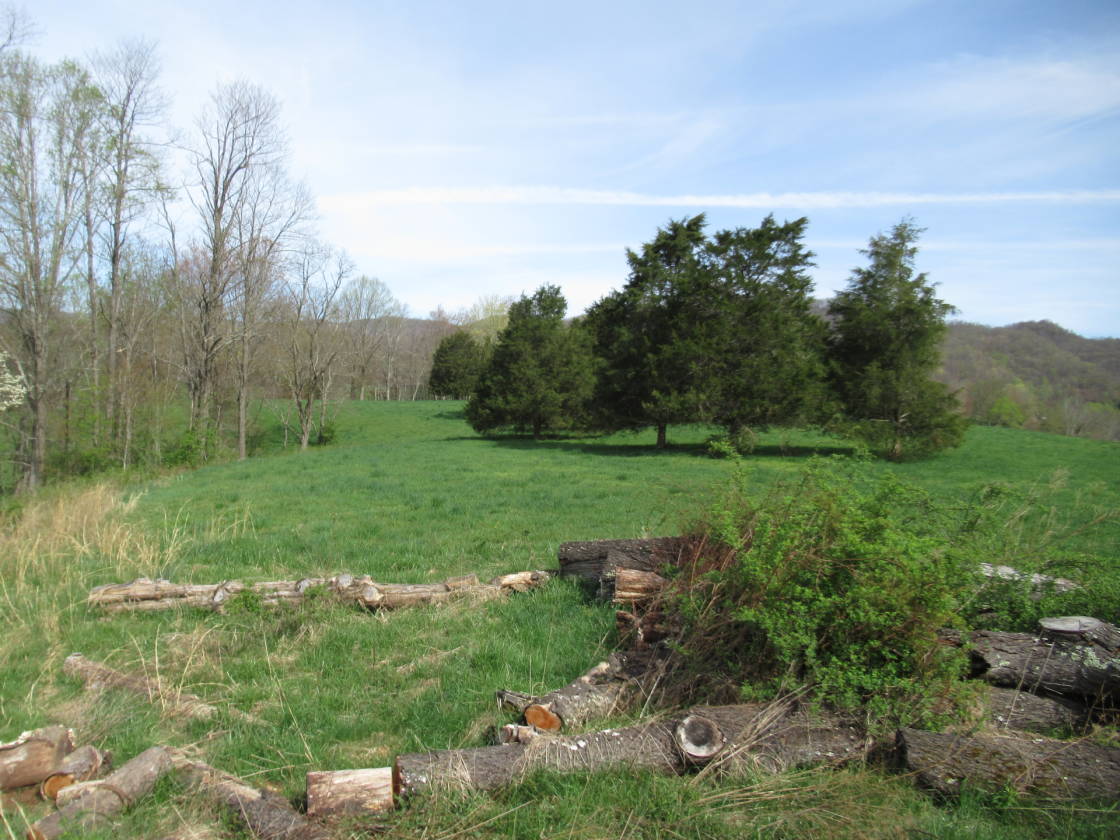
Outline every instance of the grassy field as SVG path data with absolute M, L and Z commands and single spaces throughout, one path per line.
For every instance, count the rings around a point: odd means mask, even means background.
M 613 612 L 562 581 L 505 601 L 369 615 L 322 602 L 284 611 L 236 604 L 224 615 L 190 611 L 104 617 L 82 603 L 90 586 L 147 575 L 182 582 L 253 581 L 352 572 L 388 582 L 423 582 L 475 571 L 482 577 L 524 569 L 554 567 L 557 545 L 566 540 L 675 534 L 700 514 L 731 476 L 732 463 L 705 456 L 706 428 L 672 429 L 670 450 L 655 452 L 652 434 L 546 440 L 477 438 L 464 423 L 460 403 L 354 403 L 342 409 L 335 443 L 304 453 L 280 451 L 277 437 L 265 435 L 265 456 L 164 477 L 145 486 L 56 488 L 29 504 L 0 538 L 0 603 L 6 623 L 0 645 L 0 741 L 44 723 L 63 722 L 124 760 L 154 742 L 189 746 L 214 765 L 298 799 L 308 770 L 384 766 L 399 752 L 483 744 L 507 717 L 494 707 L 493 692 L 500 687 L 535 693 L 564 684 L 603 657 L 613 644 Z M 905 781 L 869 771 L 693 782 L 622 773 L 586 778 L 536 777 L 495 797 L 441 798 L 383 819 L 390 836 L 645 837 L 1107 837 L 1120 826 L 1110 815 L 1065 810 L 1035 811 L 1005 797 L 970 797 L 951 807 L 937 806 Z M 1069 531 L 1069 555 L 1084 555 L 1120 579 L 1118 522 L 1078 532 L 1097 510 L 1120 507 L 1120 445 L 995 428 L 974 428 L 963 448 L 928 462 L 884 465 L 948 503 L 962 503 L 993 479 L 1038 491 L 1044 514 L 1029 526 L 1057 538 Z M 74 651 L 149 675 L 264 721 L 256 726 L 225 716 L 215 725 L 185 722 L 123 695 L 90 696 L 59 672 L 63 658 Z M 159 837 L 214 822 L 215 816 L 168 782 L 105 837 Z M 777 478 L 799 471 L 810 454 L 846 452 L 844 443 L 804 433 L 774 432 L 746 460 L 749 484 L 761 493 Z M 43 812 L 32 800 L 6 803 L 0 835 L 21 836 L 22 821 Z M 1017 534 L 991 547 L 996 563 L 1015 560 Z M 236 829 L 224 822 L 204 837 L 237 837 Z

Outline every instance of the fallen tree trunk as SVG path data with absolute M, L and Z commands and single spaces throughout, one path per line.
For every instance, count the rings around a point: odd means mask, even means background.
M 172 764 L 170 751 L 160 746 L 154 746 L 137 756 L 103 780 L 81 783 L 81 792 L 58 811 L 33 823 L 27 831 L 28 840 L 53 840 L 66 832 L 80 829 L 89 830 L 108 824 L 111 816 L 134 804 L 137 800 L 151 792 L 157 780 L 171 769 Z
M 540 768 L 564 772 L 597 770 L 618 765 L 678 773 L 693 764 L 714 761 L 727 768 L 756 767 L 776 772 L 804 764 L 826 761 L 841 762 L 866 754 L 866 738 L 856 728 L 826 716 L 816 718 L 803 711 L 791 711 L 775 704 L 747 704 L 738 706 L 698 707 L 682 718 L 659 720 L 632 726 L 570 736 L 535 737 L 528 743 L 512 743 L 488 747 L 399 755 L 393 767 L 394 794 L 399 797 L 430 789 L 488 790 L 516 782 L 526 773 Z M 711 742 L 719 741 L 718 748 L 702 742 L 702 729 Z
M 1027 692 L 1008 688 L 991 687 L 987 696 L 989 714 L 993 723 L 998 726 L 1021 731 L 1048 733 L 1058 730 L 1080 731 L 1088 724 L 1089 716 L 1087 708 L 1080 704 L 1066 698 L 1044 697 Z
M 263 604 L 301 603 L 312 589 L 321 588 L 340 601 L 369 609 L 394 609 L 419 605 L 443 603 L 460 598 L 486 599 L 500 597 L 514 591 L 525 591 L 546 582 L 550 574 L 540 571 L 528 571 L 501 576 L 488 583 L 481 583 L 475 575 L 462 576 L 431 584 L 387 584 L 374 582 L 370 577 L 342 574 L 329 578 L 306 578 L 295 581 L 262 582 L 249 585 L 237 580 L 213 584 L 175 584 L 169 581 L 140 578 L 129 583 L 108 584 L 93 588 L 87 598 L 88 604 L 111 611 L 153 611 L 187 607 L 221 610 L 226 602 L 235 595 L 246 592 L 259 596 Z
M 79 678 L 89 689 L 118 688 L 137 695 L 152 703 L 160 705 L 171 714 L 196 719 L 209 720 L 218 714 L 218 709 L 196 696 L 174 688 L 166 688 L 158 681 L 142 676 L 125 674 L 97 661 L 91 660 L 79 653 L 73 653 L 64 660 L 63 670 L 67 675 Z M 249 722 L 258 722 L 251 716 L 231 707 L 227 710 L 233 716 Z
M 1064 741 L 1040 737 L 1026 738 L 987 736 L 964 737 L 902 728 L 897 734 L 897 747 L 905 768 L 915 774 L 920 783 L 946 795 L 957 795 L 964 784 L 991 791 L 1008 788 L 1050 800 L 1088 799 L 1114 802 L 1120 800 L 1120 750 L 1080 741 Z
M 235 777 L 220 771 L 206 764 L 176 756 L 174 760 L 175 769 L 194 790 L 212 799 L 235 815 L 259 840 L 329 840 L 330 833 L 294 810 L 284 797 L 252 787 Z
M 39 788 L 40 796 L 44 799 L 56 801 L 60 791 L 76 784 L 97 778 L 109 765 L 108 754 L 90 745 L 86 745 L 75 750 L 66 756 L 51 774 L 42 781 Z
M 578 577 L 598 584 L 621 569 L 656 572 L 666 565 L 676 565 L 687 540 L 679 537 L 663 537 L 665 538 L 584 541 L 562 543 L 559 548 L 558 555 L 561 576 Z
M 1043 635 L 978 630 L 970 635 L 970 655 L 973 666 L 972 675 L 998 686 L 1019 688 L 1036 693 L 1055 694 L 1086 699 L 1091 702 L 1103 702 L 1113 708 L 1120 702 L 1120 652 L 1097 642 L 1097 638 L 1110 639 L 1114 633 L 1120 634 L 1116 627 L 1095 620 L 1077 618 L 1076 622 L 1097 622 L 1082 631 L 1069 628 L 1070 619 L 1043 619 L 1054 626 L 1068 628 L 1064 631 L 1043 628 Z M 946 631 L 942 638 L 951 643 L 960 644 L 964 641 L 959 634 Z
M 8 790 L 40 783 L 52 773 L 67 754 L 74 750 L 73 733 L 65 726 L 51 726 L 23 733 L 15 741 L 0 745 L 0 790 Z
M 501 704 L 521 714 L 525 723 L 545 732 L 554 732 L 564 728 L 571 730 L 596 718 L 605 717 L 623 707 L 647 690 L 660 672 L 661 659 L 653 652 L 616 652 L 568 685 L 537 697 L 504 690 L 496 692 Z
M 394 803 L 391 767 L 371 769 L 308 772 L 307 777 L 307 812 L 309 817 L 329 817 L 341 815 L 361 815 L 384 812 L 393 808 Z

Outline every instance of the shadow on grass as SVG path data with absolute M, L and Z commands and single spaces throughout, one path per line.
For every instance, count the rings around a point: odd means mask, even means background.
M 529 435 L 512 434 L 489 436 L 460 436 L 445 438 L 449 441 L 484 441 L 503 448 L 525 450 L 550 450 L 584 454 L 620 457 L 634 457 L 668 455 L 684 455 L 707 458 L 711 457 L 706 443 L 670 443 L 664 450 L 647 443 L 601 443 L 573 437 L 547 436 L 537 439 Z M 747 460 L 754 458 L 807 458 L 815 456 L 846 456 L 856 454 L 855 446 L 829 445 L 816 446 L 767 444 L 758 446 L 749 454 L 743 457 Z

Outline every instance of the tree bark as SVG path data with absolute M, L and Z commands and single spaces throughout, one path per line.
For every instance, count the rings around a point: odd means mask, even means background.
M 780 704 L 748 704 L 736 706 L 696 707 L 686 716 L 579 735 L 539 737 L 531 741 L 470 749 L 399 755 L 393 767 L 394 792 L 399 797 L 425 790 L 487 790 L 517 782 L 528 772 L 542 768 L 563 772 L 592 771 L 619 765 L 680 774 L 696 759 L 688 752 L 696 746 L 690 741 L 682 742 L 679 732 L 694 733 L 697 727 L 689 725 L 690 718 L 702 717 L 723 745 L 703 758 L 727 769 L 755 767 L 776 772 L 809 763 L 839 762 L 865 756 L 868 744 L 863 734 L 855 727 L 828 716 L 814 717 L 803 711 L 790 711 Z
M 504 596 L 513 591 L 522 592 L 543 584 L 550 576 L 548 572 L 530 571 L 501 576 L 488 583 L 481 583 L 475 575 L 451 578 L 441 583 L 427 584 L 386 584 L 373 582 L 368 576 L 341 574 L 331 578 L 305 578 L 300 580 L 265 582 L 248 585 L 237 580 L 214 584 L 174 584 L 169 581 L 141 578 L 126 584 L 107 584 L 91 590 L 86 602 L 111 611 L 155 611 L 185 606 L 220 610 L 231 597 L 245 591 L 259 596 L 264 604 L 301 603 L 312 588 L 321 587 L 338 600 L 370 609 L 389 609 L 450 602 L 461 598 L 483 600 Z
M 1084 706 L 1064 698 L 1041 697 L 1027 692 L 1014 689 L 991 687 L 988 696 L 988 711 L 993 724 L 1010 729 L 1033 732 L 1050 733 L 1059 730 L 1082 731 L 1090 719 L 1088 711 Z
M 391 767 L 371 769 L 309 772 L 307 776 L 307 812 L 310 817 L 323 817 L 343 815 L 362 815 L 390 810 L 394 805 Z
M 616 573 L 620 568 L 649 572 L 656 572 L 666 565 L 675 565 L 685 546 L 685 539 L 678 537 L 663 538 L 566 542 L 560 545 L 558 554 L 561 576 L 574 576 L 598 583 L 605 577 Z
M 61 790 L 99 777 L 109 764 L 108 754 L 90 745 L 86 745 L 75 750 L 65 757 L 48 777 L 44 779 L 39 788 L 40 797 L 47 800 L 56 800 Z
M 50 726 L 21 734 L 15 741 L 0 745 L 0 790 L 8 790 L 40 783 L 52 773 L 63 759 L 74 749 L 73 732 L 64 726 Z
M 545 732 L 555 732 L 565 728 L 571 730 L 597 718 L 605 717 L 622 708 L 645 691 L 660 672 L 660 659 L 651 652 L 614 652 L 607 661 L 598 664 L 568 685 L 538 697 L 505 690 L 496 693 L 501 704 L 521 714 L 525 723 Z
M 1114 802 L 1120 800 L 1120 749 L 1108 748 L 1082 741 L 1064 741 L 1038 737 L 1027 738 L 983 736 L 964 737 L 902 728 L 897 734 L 897 747 L 905 768 L 915 774 L 920 783 L 946 795 L 955 795 L 961 792 L 962 784 L 993 791 L 1011 787 L 1019 792 L 1051 800 L 1087 799 Z
M 142 676 L 125 674 L 101 663 L 89 659 L 78 652 L 67 657 L 63 665 L 63 673 L 80 679 L 89 689 L 118 688 L 139 696 L 151 703 L 159 705 L 171 715 L 203 720 L 210 720 L 218 714 L 218 709 L 195 695 L 164 686 L 158 681 Z M 228 711 L 232 716 L 255 723 L 256 719 L 231 707 Z
M 28 840 L 53 840 L 69 830 L 101 828 L 109 823 L 109 817 L 125 809 L 150 792 L 158 780 L 172 768 L 171 754 L 165 747 L 155 746 L 150 748 L 101 781 L 83 783 L 81 794 L 63 808 L 31 825 L 27 833 Z
M 330 832 L 295 811 L 283 797 L 251 787 L 240 780 L 203 763 L 175 757 L 175 769 L 191 787 L 212 799 L 235 815 L 260 840 L 329 840 Z

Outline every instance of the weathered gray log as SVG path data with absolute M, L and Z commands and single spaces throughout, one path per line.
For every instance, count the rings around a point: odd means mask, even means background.
M 171 751 L 158 745 L 148 749 L 102 780 L 82 783 L 82 793 L 55 813 L 41 819 L 30 826 L 27 833 L 28 840 L 53 840 L 68 831 L 99 828 L 110 823 L 110 817 L 129 807 L 152 790 L 157 780 L 172 768 Z
M 293 809 L 286 799 L 276 794 L 259 790 L 230 775 L 205 764 L 176 755 L 174 759 L 175 769 L 191 788 L 227 809 L 249 828 L 253 835 L 261 840 L 329 840 L 330 834 L 325 828 L 311 821 Z
M 568 685 L 537 697 L 504 690 L 496 693 L 501 704 L 521 714 L 525 723 L 547 732 L 554 732 L 564 728 L 570 731 L 596 718 L 605 717 L 622 708 L 645 691 L 659 673 L 660 659 L 651 652 L 615 652 L 605 661 L 599 663 Z
M 109 766 L 108 754 L 91 745 L 85 745 L 70 753 L 61 760 L 54 771 L 41 782 L 39 789 L 40 796 L 44 799 L 55 801 L 62 789 L 99 777 Z
M 693 732 L 686 722 L 689 717 L 702 717 L 717 731 L 723 746 L 708 757 L 729 768 L 747 766 L 781 770 L 809 763 L 846 761 L 865 754 L 866 741 L 856 728 L 827 717 L 815 718 L 805 712 L 774 711 L 774 704 L 749 704 L 737 706 L 697 707 L 682 718 L 659 720 L 633 726 L 567 736 L 538 737 L 528 742 L 459 750 L 447 750 L 398 756 L 393 769 L 394 792 L 401 797 L 426 789 L 491 789 L 516 782 L 527 772 L 541 768 L 564 772 L 593 771 L 616 765 L 679 773 L 694 761 L 678 741 L 678 729 Z
M 1082 741 L 1066 741 L 1040 737 L 960 736 L 907 729 L 901 729 L 896 737 L 899 754 L 906 769 L 914 773 L 920 783 L 946 795 L 958 795 L 963 784 L 991 791 L 1012 788 L 1019 792 L 1049 800 L 1085 799 L 1114 802 L 1120 800 L 1120 750 Z
M 973 674 L 994 685 L 1024 689 L 1036 693 L 1048 693 L 1081 698 L 1111 706 L 1120 703 L 1120 657 L 1116 652 L 1091 641 L 1086 643 L 1069 638 L 1069 634 L 1055 634 L 1050 637 L 1031 634 L 988 631 L 978 631 L 971 634 L 970 656 L 973 664 Z M 1111 624 L 1094 631 L 1107 638 Z M 948 641 L 959 640 L 959 634 L 946 633 L 942 636 Z
M 0 745 L 0 790 L 9 790 L 39 783 L 53 772 L 66 755 L 74 750 L 72 731 L 63 726 L 50 726 L 23 733 L 14 741 Z
M 586 541 L 561 543 L 558 554 L 561 576 L 574 576 L 598 583 L 606 573 L 620 569 L 631 569 L 657 573 L 664 565 L 676 565 L 680 555 L 685 546 L 685 539 L 678 537 L 664 537 L 662 538 Z
M 989 687 L 987 699 L 988 712 L 992 722 L 998 727 L 1033 732 L 1050 733 L 1058 730 L 1081 731 L 1089 721 L 1089 713 L 1085 706 L 1066 698 L 1038 696 L 1029 692 L 1009 688 Z
M 443 603 L 461 598 L 484 600 L 503 596 L 513 591 L 525 591 L 546 582 L 550 574 L 540 571 L 528 571 L 501 576 L 488 583 L 481 583 L 475 575 L 462 576 L 431 584 L 387 584 L 374 582 L 370 577 L 342 574 L 329 578 L 305 578 L 301 580 L 262 582 L 249 585 L 237 580 L 213 584 L 175 584 L 166 580 L 137 579 L 129 583 L 109 584 L 93 588 L 87 598 L 88 604 L 111 611 L 153 611 L 187 607 L 221 610 L 228 600 L 243 591 L 258 595 L 264 604 L 301 603 L 311 589 L 321 588 L 338 600 L 368 609 L 394 609 L 419 605 Z
M 1044 618 L 1039 621 L 1041 633 L 1044 637 L 1052 639 L 1061 639 L 1077 643 L 1097 646 L 1112 654 L 1120 652 L 1120 628 L 1092 617 L 1075 616 Z
M 1036 601 L 1046 590 L 1051 590 L 1061 593 L 1068 592 L 1080 588 L 1079 584 L 1071 580 L 1034 573 L 1028 574 L 1020 571 L 1010 566 L 985 563 L 979 563 L 978 568 L 979 574 L 987 578 L 1014 581 L 1029 582 L 1032 588 L 1033 596 Z
M 126 674 L 97 661 L 91 660 L 80 653 L 73 653 L 64 660 L 63 670 L 67 675 L 81 679 L 88 689 L 97 690 L 108 688 L 120 689 L 139 696 L 151 703 L 159 705 L 173 715 L 202 720 L 209 720 L 218 714 L 218 709 L 194 695 L 143 676 Z M 257 722 L 255 718 L 231 707 L 227 710 L 231 716 L 250 722 Z
M 630 607 L 647 604 L 655 599 L 661 594 L 668 582 L 666 579 L 654 572 L 623 568 L 616 571 L 613 582 L 613 602 L 617 605 Z
M 332 771 L 315 771 L 307 773 L 307 812 L 309 817 L 319 818 L 346 815 L 365 815 L 384 812 L 393 808 L 394 804 L 391 766 L 382 768 Z

